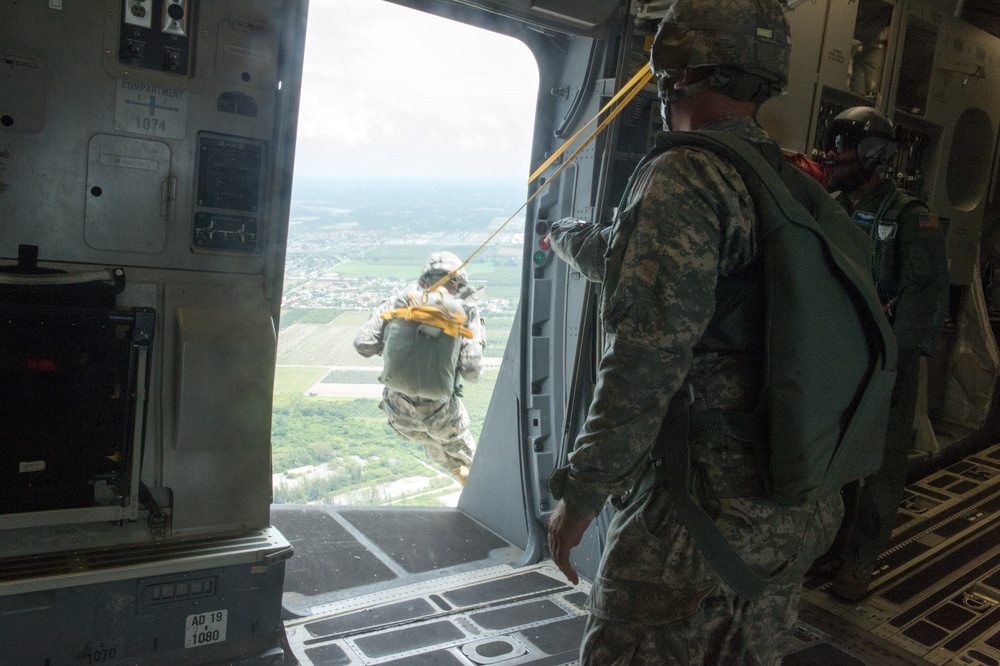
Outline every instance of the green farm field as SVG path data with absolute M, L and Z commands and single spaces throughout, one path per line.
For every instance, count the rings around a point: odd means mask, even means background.
M 376 305 L 405 284 L 414 284 L 429 254 L 443 249 L 469 261 L 465 268 L 473 287 L 486 287 L 477 297 L 487 330 L 486 364 L 480 381 L 464 385 L 462 399 L 472 419 L 471 432 L 479 438 L 520 296 L 523 218 L 509 220 L 508 216 L 524 201 L 524 184 L 518 179 L 509 183 L 424 183 L 297 181 L 286 261 L 285 307 L 281 310 L 272 412 L 272 466 L 275 477 L 274 502 L 283 503 L 309 502 L 379 504 L 389 501 L 388 490 L 398 480 L 427 476 L 431 486 L 407 498 L 392 497 L 393 504 L 436 505 L 454 500 L 458 485 L 435 468 L 420 445 L 401 439 L 388 425 L 379 406 L 381 357 L 367 359 L 357 354 L 352 341 Z M 511 222 L 484 247 L 479 245 L 506 221 Z
M 378 381 L 382 358 L 363 358 L 352 345 L 359 328 L 369 319 L 370 311 L 304 306 L 281 310 L 272 420 L 272 470 L 284 480 L 275 485 L 275 502 L 335 502 L 347 493 L 356 501 L 371 495 L 371 503 L 380 503 L 378 489 L 396 480 L 434 473 L 433 466 L 420 446 L 399 438 L 388 426 L 378 405 L 381 391 Z M 483 355 L 489 360 L 478 383 L 464 383 L 462 399 L 472 420 L 470 431 L 479 438 L 499 371 L 499 364 L 513 323 L 521 276 L 518 253 L 487 248 L 474 258 L 467 267 L 472 285 L 486 287 L 477 300 L 482 304 L 488 343 Z M 414 280 L 432 248 L 426 243 L 392 243 L 364 248 L 363 253 L 325 270 L 354 281 L 378 298 L 377 286 L 383 279 L 388 284 Z M 455 494 L 448 481 L 433 477 L 431 489 L 397 503 L 435 506 L 438 497 Z M 312 468 L 331 470 L 327 475 L 294 483 L 290 480 Z M 475 245 L 442 247 L 466 258 L 476 249 Z M 287 288 L 307 283 L 302 278 Z M 450 487 L 433 490 L 441 482 Z
M 369 313 L 359 312 L 338 312 L 328 323 L 302 323 L 303 316 L 298 322 L 282 328 L 279 334 L 277 366 L 341 367 L 350 366 L 369 368 L 382 366 L 380 357 L 366 358 L 359 355 L 353 346 L 353 341 L 358 330 L 369 317 Z M 501 358 L 513 323 L 513 317 L 494 316 L 486 318 L 488 344 L 483 355 L 488 358 Z

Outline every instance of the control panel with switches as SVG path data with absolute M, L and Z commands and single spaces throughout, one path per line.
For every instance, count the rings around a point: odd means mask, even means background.
M 190 75 L 191 49 L 190 29 L 192 22 L 192 0 L 123 0 L 118 60 L 123 65 L 187 76 Z

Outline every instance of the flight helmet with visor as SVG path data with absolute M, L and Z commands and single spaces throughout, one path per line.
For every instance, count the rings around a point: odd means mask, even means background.
M 854 149 L 857 154 L 857 163 L 865 174 L 866 178 L 889 165 L 897 150 L 893 123 L 886 114 L 876 108 L 864 106 L 855 106 L 847 109 L 836 116 L 830 123 L 825 133 L 824 150 L 827 154 L 834 153 L 840 155 Z M 827 166 L 836 166 L 839 162 L 835 159 L 827 162 Z

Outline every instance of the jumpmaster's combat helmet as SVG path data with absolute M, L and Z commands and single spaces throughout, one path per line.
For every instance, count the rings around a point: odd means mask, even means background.
M 662 100 L 674 101 L 706 89 L 714 89 L 728 96 L 760 104 L 783 91 L 788 81 L 791 44 L 790 29 L 779 0 L 677 0 L 663 17 L 651 48 L 650 66 L 658 81 L 658 88 Z M 712 75 L 681 90 L 672 89 L 672 83 L 688 68 L 715 67 Z
M 453 271 L 457 271 L 454 277 L 460 289 L 468 285 L 468 275 L 462 266 L 463 262 L 453 253 L 445 251 L 440 251 L 431 254 L 426 261 L 418 281 L 421 287 L 429 287 Z

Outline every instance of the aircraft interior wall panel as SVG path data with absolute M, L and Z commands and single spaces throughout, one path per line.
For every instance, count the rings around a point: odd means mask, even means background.
M 849 0 L 830 0 L 829 9 L 825 25 L 819 64 L 818 73 L 812 77 L 820 90 L 827 87 L 842 91 L 848 89 L 849 67 L 851 62 L 852 44 L 858 9 L 857 3 Z M 794 11 L 800 11 L 805 7 L 801 6 Z M 793 33 L 793 43 L 796 38 Z
M 70 664 L 124 663 L 149 665 L 208 664 L 280 664 L 282 628 L 280 600 L 286 562 L 292 548 L 273 530 L 267 531 L 268 540 L 257 535 L 253 540 L 271 558 L 266 561 L 246 547 L 251 539 L 220 541 L 193 546 L 185 561 L 174 559 L 167 564 L 146 552 L 145 558 L 110 570 L 98 551 L 77 552 L 76 568 L 86 570 L 85 562 L 96 569 L 74 575 L 74 585 L 51 585 L 41 576 L 34 591 L 6 594 L 12 590 L 0 589 L 0 664 Z M 11 588 L 30 588 L 32 584 L 5 583 Z
M 558 333 L 554 328 L 553 308 L 556 294 L 555 276 L 551 265 L 554 261 L 550 254 L 547 267 L 536 266 L 532 297 L 532 309 L 530 371 L 530 396 L 526 396 L 527 434 L 528 438 L 524 445 L 531 447 L 533 458 L 531 481 L 533 486 L 528 494 L 531 502 L 539 505 L 532 508 L 535 512 L 547 510 L 549 506 L 547 480 L 555 468 L 556 452 L 556 414 L 561 412 L 561 369 L 557 366 L 553 357 L 553 345 L 558 343 Z
M 563 170 L 556 182 L 550 184 L 538 199 L 538 221 L 547 225 L 544 229 L 537 227 L 533 236 L 535 244 L 548 233 L 548 225 L 564 217 L 579 217 L 584 220 L 598 222 L 591 219 L 594 211 L 589 199 L 589 185 L 580 185 L 581 171 L 593 166 L 593 153 L 589 156 L 582 154 Z
M 431 0 L 388 0 L 392 2 L 488 29 L 494 29 L 490 26 L 496 19 L 493 14 L 510 19 L 513 26 L 526 25 L 550 34 L 557 32 L 576 35 L 599 36 L 603 29 L 605 20 L 618 8 L 626 4 L 627 0 L 460 0 L 453 3 L 442 3 Z
M 549 250 L 544 250 L 532 271 L 532 286 L 529 368 L 531 396 L 527 398 L 532 466 L 530 477 L 534 488 L 527 495 L 533 503 L 532 514 L 544 524 L 546 514 L 556 507 L 547 487 L 547 482 L 564 452 L 571 450 L 576 431 L 565 427 L 565 411 L 573 383 L 572 370 L 583 312 L 582 285 L 571 279 L 570 272 Z M 540 83 L 540 90 L 550 90 L 561 100 L 555 113 L 551 104 L 540 103 L 539 109 L 549 115 L 536 124 L 536 145 L 547 146 L 543 158 L 547 156 L 595 116 L 615 91 L 615 81 L 604 78 L 616 70 L 617 48 L 614 44 L 576 39 L 567 44 L 567 53 L 550 56 L 552 67 L 547 67 L 547 57 L 540 58 L 540 72 L 559 71 L 558 81 Z M 633 150 L 624 151 L 617 149 L 621 142 L 634 138 L 630 133 L 621 140 L 614 134 L 624 122 L 618 120 L 598 139 L 585 148 L 539 199 L 533 250 L 539 250 L 538 242 L 548 231 L 546 224 L 570 215 L 599 224 L 609 224 L 610 211 L 618 203 L 616 194 L 607 191 L 613 184 L 606 183 L 610 167 L 632 155 Z M 585 572 L 599 559 L 600 547 L 592 529 L 577 552 Z M 576 334 L 567 338 L 565 329 L 576 326 Z M 561 162 L 550 168 L 546 176 L 550 179 Z M 539 127 L 554 127 L 553 133 L 539 132 Z M 602 206 L 601 196 L 610 199 L 608 207 Z M 639 128 L 647 139 L 648 128 L 645 124 Z M 630 164 L 621 184 L 635 166 Z M 571 146 L 573 151 L 580 146 L 582 139 Z M 566 298 L 567 289 L 575 294 L 573 298 Z M 594 128 L 589 128 L 582 136 L 587 137 Z M 624 72 L 628 79 L 636 72 Z
M 562 293 L 558 260 L 550 249 L 540 247 L 539 242 L 548 232 L 548 223 L 572 215 L 582 188 L 589 193 L 595 168 L 595 154 L 592 146 L 579 155 L 536 199 L 527 221 L 526 237 L 531 239 L 531 251 L 528 255 L 531 294 L 522 311 L 528 318 L 528 349 L 524 350 L 528 360 L 529 395 L 520 396 L 529 422 L 522 429 L 529 439 L 520 445 L 529 447 L 530 467 L 526 476 L 531 486 L 525 493 L 529 515 L 535 518 L 555 507 L 546 483 L 555 467 L 563 424 L 567 370 L 553 354 L 553 345 L 564 345 L 559 328 L 566 315 L 562 303 L 553 296 Z M 536 43 L 534 51 L 539 62 L 539 116 L 536 120 L 532 160 L 533 170 L 571 137 L 597 112 L 599 99 L 594 89 L 599 71 L 600 42 L 582 38 L 557 38 L 558 42 Z M 582 143 L 581 139 L 541 176 L 548 181 Z
M 178 288 L 165 291 L 165 327 L 172 332 L 164 350 L 163 375 L 163 430 L 160 441 L 164 487 L 169 488 L 174 498 L 172 528 L 175 534 L 205 533 L 267 526 L 271 494 L 270 419 L 276 349 L 275 331 L 265 303 L 251 285 L 231 286 L 221 290 Z
M 127 269 L 125 288 L 117 298 L 119 310 L 152 306 L 157 314 L 147 406 L 142 478 L 162 507 L 172 514 L 177 534 L 225 532 L 266 526 L 270 494 L 270 413 L 275 349 L 274 328 L 260 295 L 259 279 L 217 274 L 180 273 L 178 283 L 163 291 L 169 272 L 149 269 Z M 6 530 L 0 557 L 77 547 L 83 543 L 106 547 L 155 540 L 145 520 L 120 525 L 110 522 L 68 526 L 51 533 L 40 516 L 37 527 Z M 73 270 L 72 264 L 53 264 L 58 269 Z M 178 319 L 197 320 L 189 326 L 179 324 Z M 248 309 L 235 309 L 241 303 Z
M 3 87 L 14 92 L 0 100 L 0 153 L 2 160 L 0 210 L 6 231 L 0 238 L 0 256 L 14 257 L 19 243 L 39 244 L 43 260 L 236 272 L 261 272 L 267 228 L 274 227 L 275 206 L 263 199 L 253 214 L 261 242 L 249 250 L 193 251 L 192 228 L 197 191 L 198 132 L 210 131 L 267 146 L 275 134 L 280 3 L 241 4 L 239 13 L 229 16 L 227 4 L 206 2 L 191 5 L 191 77 L 120 65 L 116 57 L 123 2 L 106 0 L 103 13 L 90 3 L 66 3 L 58 10 L 41 3 L 19 4 L 0 20 Z M 271 183 L 269 162 L 260 174 L 261 183 Z M 137 189 L 128 183 L 143 181 L 148 187 Z M 43 50 L 36 36 L 46 35 Z M 157 159 L 144 157 L 152 150 Z
M 278 93 L 278 36 L 281 32 L 281 2 L 257 2 L 242 4 L 235 13 L 226 3 L 197 3 L 192 14 L 192 37 L 194 45 L 193 75 L 179 86 L 166 75 L 130 67 L 107 58 L 105 71 L 117 81 L 119 98 L 128 96 L 122 89 L 144 83 L 161 86 L 176 93 L 181 114 L 179 134 L 179 164 L 174 201 L 171 266 L 238 272 L 261 272 L 268 230 L 275 232 L 277 208 L 267 196 L 272 166 L 268 149 L 274 135 Z M 219 158 L 213 164 L 219 188 L 253 188 L 258 196 L 251 207 L 243 201 L 231 206 L 216 200 L 211 204 L 205 202 L 204 159 L 208 154 L 204 136 L 211 134 L 229 140 L 231 151 L 223 156 L 231 161 L 224 169 Z M 142 114 L 133 104 L 134 114 L 116 109 L 116 129 L 132 128 L 136 131 L 158 132 L 154 119 Z M 114 48 L 119 2 L 106 0 L 108 20 L 105 27 L 105 49 Z M 229 204 L 234 202 L 233 192 L 227 192 Z M 242 164 L 239 157 L 256 163 Z M 144 123 L 155 123 L 149 131 Z
M 563 21 L 591 28 L 599 26 L 605 22 L 617 7 L 623 4 L 623 0 L 591 0 L 585 3 L 578 0 L 534 0 L 531 7 L 531 11 Z
M 92 115 L 81 111 L 94 108 L 96 100 L 92 83 L 95 67 L 99 65 L 99 50 L 94 48 L 92 36 L 101 34 L 101 16 L 78 4 L 65 17 L 43 9 L 44 5 L 36 3 L 29 5 L 9 5 L 0 17 L 0 50 L 4 55 L 4 71 L 13 75 L 5 80 L 0 106 L 0 152 L 4 157 L 0 203 L 0 216 L 4 221 L 4 233 L 0 235 L 0 255 L 16 258 L 18 243 L 40 245 L 42 258 L 63 257 L 78 249 L 82 239 L 82 197 L 86 160 L 86 141 L 84 132 L 97 130 Z M 20 93 L 30 89 L 31 102 L 10 105 L 8 100 L 22 99 Z M 77 221 L 77 225 L 66 225 L 65 220 L 72 215 Z M 74 31 L 67 30 L 64 18 L 73 22 Z M 43 45 L 37 40 L 36 35 L 50 36 Z M 80 54 L 94 54 L 89 63 Z
M 815 110 L 817 88 L 815 84 L 816 71 L 819 71 L 829 2 L 810 2 L 801 5 L 786 14 L 790 25 L 792 40 L 792 47 L 788 86 L 785 93 L 763 105 L 760 110 L 758 118 L 770 136 L 786 151 L 809 154 L 811 146 L 809 142 L 813 113 L 803 114 L 802 109 Z
M 545 383 L 547 396 L 532 396 L 532 404 L 536 406 L 536 400 L 544 397 L 544 405 L 538 403 L 538 409 L 529 411 L 529 431 L 532 435 L 532 449 L 534 454 L 533 479 L 536 488 L 535 497 L 537 502 L 536 513 L 543 513 L 555 508 L 555 503 L 548 490 L 547 482 L 559 462 L 559 453 L 564 444 L 567 395 L 572 389 L 567 378 L 572 372 L 572 363 L 565 360 L 565 351 L 575 349 L 576 336 L 563 329 L 557 333 L 551 324 L 546 329 L 553 328 L 553 333 L 545 339 L 533 338 L 534 366 L 545 364 L 550 370 L 550 380 Z M 555 314 L 555 320 L 564 323 L 579 317 L 567 309 L 567 273 L 563 270 L 550 270 L 552 294 L 544 299 Z
M 928 78 L 926 112 L 922 118 L 935 127 L 941 127 L 937 150 L 928 154 L 926 195 L 933 210 L 948 221 L 948 257 L 953 284 L 968 285 L 972 280 L 982 226 L 1000 114 L 1000 100 L 992 94 L 1000 78 L 1000 61 L 991 55 L 1000 45 L 1000 40 L 950 15 L 941 15 L 925 3 L 916 3 L 911 10 L 911 18 L 928 22 L 939 19 L 932 74 Z
M 540 101 L 539 116 L 536 120 L 535 145 L 545 148 L 539 163 L 560 148 L 593 118 L 606 100 L 598 90 L 603 75 L 601 63 L 604 42 L 579 38 L 571 38 L 557 45 L 560 50 L 555 54 L 536 54 L 539 60 L 540 84 L 540 96 L 548 95 L 551 99 Z M 538 219 L 552 221 L 575 214 L 580 205 L 592 204 L 596 164 L 595 146 L 599 138 L 593 141 L 575 157 L 573 163 L 560 174 L 559 182 L 550 184 L 538 206 Z M 574 143 L 569 145 L 561 158 L 551 165 L 543 176 L 548 179 L 558 170 L 595 130 L 597 124 L 589 126 Z M 558 73 L 552 80 L 546 80 L 546 71 Z

